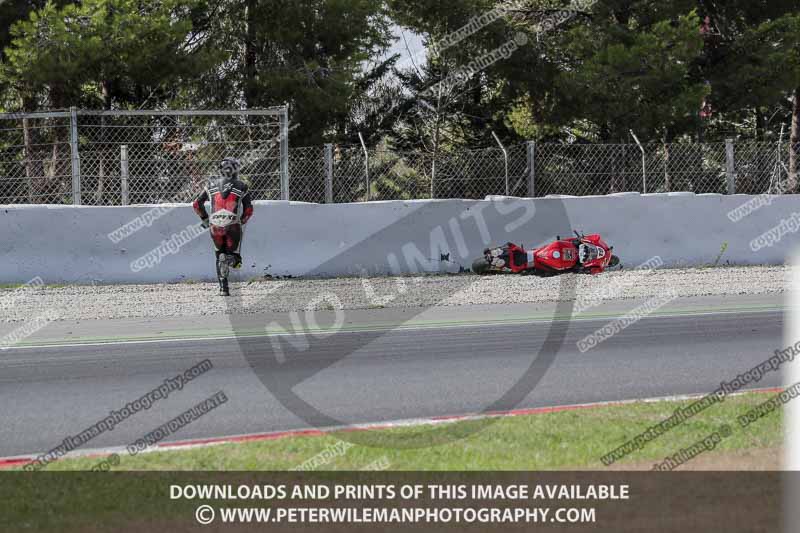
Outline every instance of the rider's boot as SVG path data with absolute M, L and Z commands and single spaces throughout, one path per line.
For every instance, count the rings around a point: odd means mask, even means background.
M 221 252 L 217 251 L 216 254 L 216 272 L 218 277 L 219 287 L 219 296 L 230 296 L 227 276 L 227 272 L 222 272 L 228 268 L 221 264 L 223 259 L 224 260 L 228 259 Z

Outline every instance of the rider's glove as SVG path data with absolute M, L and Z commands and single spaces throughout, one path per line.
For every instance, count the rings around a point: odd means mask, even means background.
M 210 223 L 208 218 L 204 219 L 202 219 L 201 224 L 203 228 L 207 229 L 210 227 Z

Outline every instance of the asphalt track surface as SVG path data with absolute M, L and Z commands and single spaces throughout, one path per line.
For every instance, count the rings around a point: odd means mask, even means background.
M 43 345 L 0 351 L 0 456 L 9 457 L 47 451 L 162 383 L 207 358 L 215 367 L 169 396 L 92 440 L 85 448 L 125 446 L 218 391 L 224 391 L 230 401 L 171 436 L 166 441 L 247 434 L 310 427 L 303 417 L 289 411 L 257 378 L 241 352 L 240 343 L 270 352 L 270 339 L 256 336 L 235 340 L 193 333 L 186 320 L 187 338 L 124 341 L 120 331 L 131 333 L 132 326 L 123 322 L 105 341 L 64 344 L 66 329 L 105 331 L 99 324 L 55 325 L 51 337 L 38 340 Z M 344 423 L 363 423 L 482 412 L 514 384 L 530 365 L 552 323 L 521 307 L 515 319 L 505 309 L 490 307 L 426 311 L 446 320 L 393 327 L 384 325 L 399 318 L 368 311 L 361 317 L 362 323 L 387 328 L 365 345 L 359 327 L 345 328 L 294 361 L 281 376 L 293 381 L 306 364 L 318 370 L 320 359 L 330 359 L 330 364 L 299 382 L 292 390 L 312 406 Z M 633 325 L 584 354 L 577 349 L 576 342 L 642 302 L 626 301 L 580 320 L 570 320 L 565 341 L 543 379 L 515 408 L 527 408 L 702 393 L 711 391 L 768 358 L 782 344 L 783 304 L 781 295 L 776 296 L 681 299 Z M 754 387 L 780 387 L 781 375 L 773 371 Z

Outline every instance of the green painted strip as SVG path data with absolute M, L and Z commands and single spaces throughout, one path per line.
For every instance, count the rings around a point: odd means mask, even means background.
M 298 330 L 285 330 L 278 328 L 267 330 L 260 328 L 246 328 L 234 331 L 230 329 L 165 331 L 157 334 L 97 337 L 86 336 L 67 339 L 45 339 L 38 341 L 21 342 L 15 347 L 66 346 L 78 344 L 106 344 L 190 340 L 209 340 L 229 338 L 254 338 L 284 335 L 330 333 L 365 333 L 386 330 L 396 331 L 422 329 L 439 329 L 463 327 L 496 326 L 570 321 L 596 321 L 604 319 L 613 319 L 623 316 L 630 311 L 610 313 L 584 313 L 576 317 L 564 314 L 553 315 L 546 313 L 504 317 L 500 319 L 474 319 L 437 321 L 437 320 L 412 319 L 406 322 L 389 322 L 372 324 L 350 325 L 334 331 L 327 328 L 305 328 Z M 643 318 L 651 318 L 716 314 L 737 314 L 751 312 L 769 312 L 784 311 L 783 307 L 766 304 L 742 306 L 660 310 Z

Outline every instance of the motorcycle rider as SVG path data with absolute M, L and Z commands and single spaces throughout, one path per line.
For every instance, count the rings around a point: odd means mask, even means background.
M 245 225 L 253 215 L 253 207 L 247 184 L 239 179 L 239 161 L 231 157 L 227 157 L 219 163 L 219 176 L 210 178 L 205 190 L 197 196 L 193 203 L 194 210 L 201 219 L 204 227 L 209 228 L 215 249 L 217 278 L 219 282 L 220 296 L 230 296 L 227 274 L 228 266 L 240 269 L 242 260 L 240 253 Z M 210 217 L 203 204 L 210 202 L 211 210 Z

